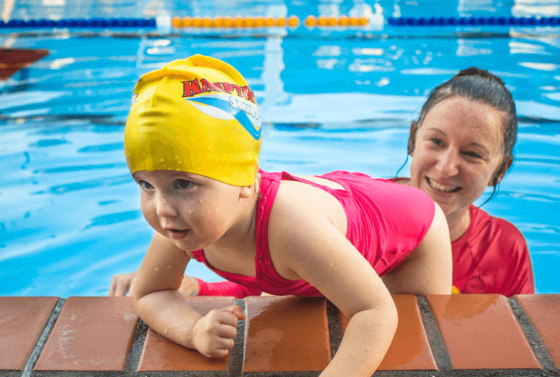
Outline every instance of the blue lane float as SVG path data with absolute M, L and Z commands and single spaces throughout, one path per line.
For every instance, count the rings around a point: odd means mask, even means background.
M 7 21 L 9 22 L 0 21 L 0 28 L 26 28 L 30 29 L 51 28 L 136 28 L 134 27 L 149 28 L 156 27 L 156 20 L 154 19 L 126 18 L 94 18 L 90 19 L 62 19 L 58 20 L 42 19 L 35 20 L 35 19 L 28 20 L 14 19 Z
M 388 25 L 395 26 L 407 27 L 414 26 L 524 26 L 528 27 L 535 26 L 560 26 L 560 17 L 492 17 L 409 17 L 387 18 Z

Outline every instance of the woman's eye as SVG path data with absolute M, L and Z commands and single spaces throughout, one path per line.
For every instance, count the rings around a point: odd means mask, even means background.
M 478 153 L 471 151 L 466 151 L 468 152 L 464 152 L 464 154 L 470 157 L 475 158 L 481 158 L 481 157 Z
M 138 182 L 142 190 L 150 190 L 154 188 L 151 184 L 145 181 L 142 180 Z
M 431 138 L 430 140 L 434 145 L 441 146 L 443 145 L 443 141 L 441 139 L 435 138 Z
M 186 190 L 192 187 L 194 183 L 188 180 L 183 179 L 179 179 L 175 181 L 175 187 L 180 190 Z

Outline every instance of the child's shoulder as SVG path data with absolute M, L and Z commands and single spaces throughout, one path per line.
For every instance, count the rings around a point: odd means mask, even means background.
M 344 212 L 340 204 L 335 197 L 326 191 L 314 186 L 298 181 L 287 180 L 281 182 L 275 197 L 273 206 L 271 211 L 272 215 L 279 214 L 288 219 L 296 217 L 318 217 L 330 214 L 334 211 L 340 210 Z

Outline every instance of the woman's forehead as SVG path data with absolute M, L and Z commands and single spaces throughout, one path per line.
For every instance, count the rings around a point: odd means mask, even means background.
M 423 124 L 425 129 L 435 129 L 450 135 L 469 135 L 474 137 L 478 136 L 484 139 L 492 138 L 492 142 L 501 143 L 503 128 L 503 112 L 486 103 L 465 98 L 461 96 L 455 96 L 442 101 L 433 107 L 426 115 Z

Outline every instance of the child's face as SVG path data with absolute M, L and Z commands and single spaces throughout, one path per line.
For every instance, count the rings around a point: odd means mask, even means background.
M 229 185 L 216 180 L 195 174 L 177 171 L 163 170 L 154 171 L 139 171 L 133 174 L 133 178 L 139 184 L 141 191 L 141 206 L 143 214 L 148 223 L 159 233 L 171 240 L 178 247 L 188 252 L 200 249 L 217 242 L 235 222 L 239 208 L 241 187 Z

